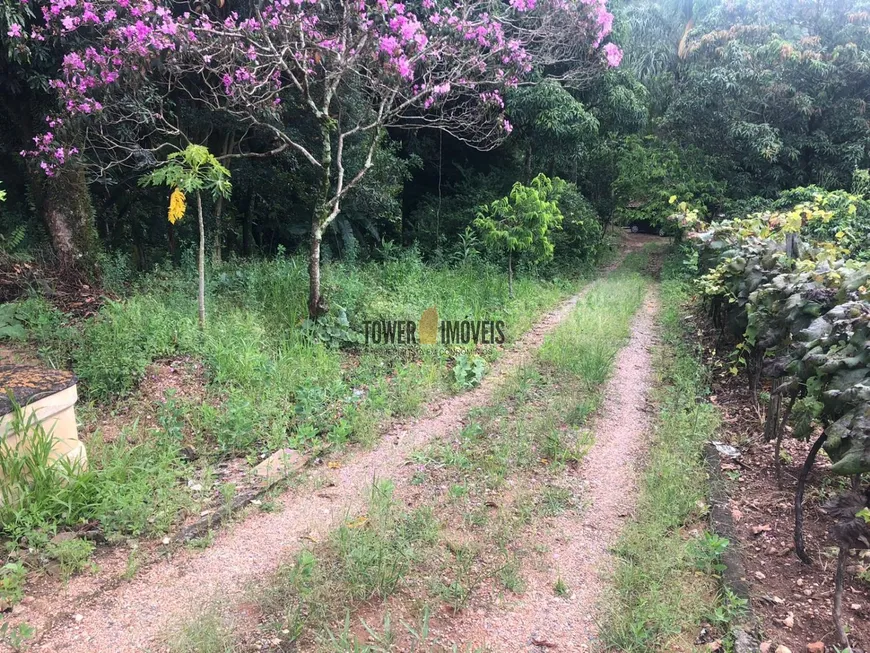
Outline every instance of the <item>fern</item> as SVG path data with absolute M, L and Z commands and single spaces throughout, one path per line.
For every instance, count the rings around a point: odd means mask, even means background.
M 24 225 L 19 225 L 18 227 L 14 228 L 9 235 L 5 235 L 0 234 L 0 250 L 12 254 L 23 243 L 26 232 Z

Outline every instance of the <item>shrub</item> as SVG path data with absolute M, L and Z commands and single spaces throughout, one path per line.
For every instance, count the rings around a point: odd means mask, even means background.
M 557 198 L 557 204 L 563 216 L 562 229 L 554 232 L 552 238 L 554 249 L 554 261 L 558 264 L 578 265 L 588 267 L 594 264 L 602 253 L 603 245 L 603 229 L 597 213 L 592 205 L 578 190 L 576 185 L 557 178 L 554 181 L 554 194 Z
M 168 308 L 165 304 L 150 296 L 137 295 L 124 302 L 110 302 L 105 305 L 98 316 L 83 330 L 81 346 L 74 354 L 74 367 L 89 396 L 101 400 L 130 391 L 144 375 L 147 366 L 156 358 L 177 352 L 180 339 L 194 339 L 195 329 L 194 317 Z

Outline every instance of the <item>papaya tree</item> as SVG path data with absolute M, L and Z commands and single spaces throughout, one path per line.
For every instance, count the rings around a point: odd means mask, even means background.
M 186 209 L 186 196 L 193 193 L 196 198 L 199 234 L 198 261 L 198 307 L 200 328 L 204 330 L 206 317 L 205 310 L 205 234 L 202 203 L 202 193 L 207 192 L 216 200 L 229 198 L 231 191 L 230 172 L 205 146 L 190 144 L 183 150 L 171 153 L 165 162 L 140 180 L 141 186 L 168 186 L 173 189 L 170 197 L 168 220 L 173 224 L 184 216 Z
M 562 215 L 557 204 L 552 180 L 541 172 L 527 187 L 519 182 L 515 183 L 509 195 L 482 207 L 473 223 L 480 232 L 487 247 L 507 257 L 509 297 L 513 297 L 513 266 L 515 257 L 525 254 L 532 256 L 536 263 L 552 259 L 554 246 L 549 237 L 550 232 L 561 227 Z

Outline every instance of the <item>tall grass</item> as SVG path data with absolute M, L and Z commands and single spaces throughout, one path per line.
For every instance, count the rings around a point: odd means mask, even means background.
M 91 474 L 85 471 L 78 462 L 73 463 L 65 458 L 53 460 L 51 454 L 57 440 L 52 434 L 45 431 L 34 412 L 27 415 L 20 406 L 14 405 L 12 421 L 0 444 L 0 534 L 16 541 L 26 535 L 33 539 L 46 525 L 59 522 L 76 523 L 86 517 L 95 499 Z M 47 541 L 54 533 L 42 533 L 42 537 Z
M 167 531 L 174 522 L 179 510 L 189 502 L 189 494 L 178 484 L 188 471 L 178 452 L 179 444 L 162 437 L 159 432 L 153 432 L 147 441 L 133 445 L 122 437 L 109 445 L 98 439 L 89 442 L 89 466 L 61 457 L 53 460 L 52 451 L 57 441 L 39 422 L 34 413 L 27 415 L 21 407 L 15 406 L 10 429 L 0 444 L 0 536 L 14 543 L 26 540 L 29 547 L 37 549 L 45 545 L 60 529 L 99 520 L 105 536 L 109 539 Z M 7 444 L 15 439 L 15 446 Z
M 306 314 L 307 271 L 301 259 L 280 257 L 273 260 L 228 264 L 211 272 L 208 287 L 209 322 L 204 334 L 197 329 L 193 271 L 162 268 L 139 281 L 124 300 L 107 303 L 93 319 L 71 325 L 38 300 L 28 301 L 27 321 L 44 354 L 58 365 L 68 361 L 78 375 L 83 399 L 105 404 L 132 392 L 153 360 L 181 354 L 192 354 L 206 363 L 213 406 L 186 406 L 198 428 L 219 455 L 259 454 L 283 446 L 304 446 L 330 439 L 336 413 L 351 423 L 353 440 L 373 440 L 376 421 L 388 416 L 413 414 L 437 389 L 446 387 L 446 371 L 451 353 L 440 346 L 411 352 L 394 347 L 363 351 L 351 360 L 342 351 L 307 340 L 298 326 Z M 324 289 L 332 305 L 347 310 L 353 328 L 360 330 L 363 320 L 379 318 L 416 321 L 425 309 L 435 304 L 442 319 L 504 320 L 509 340 L 518 337 L 547 308 L 575 287 L 566 281 L 525 278 L 516 283 L 516 297 L 509 300 L 503 272 L 482 262 L 455 267 L 425 265 L 413 250 L 383 263 L 332 263 L 324 266 Z M 331 439 L 347 440 L 341 433 Z
M 538 357 L 511 373 L 490 404 L 475 411 L 464 428 L 452 438 L 441 440 L 410 456 L 418 469 L 411 483 L 429 486 L 420 493 L 424 504 L 406 509 L 388 482 L 376 483 L 372 489 L 368 509 L 363 516 L 346 520 L 322 542 L 296 555 L 259 594 L 258 601 L 272 628 L 293 644 L 316 645 L 323 651 L 365 651 L 392 650 L 390 611 L 401 598 L 411 598 L 403 606 L 423 624 L 411 650 L 426 650 L 429 606 L 446 605 L 456 611 L 464 609 L 490 579 L 513 593 L 523 591 L 522 560 L 528 553 L 521 544 L 523 531 L 537 518 L 556 516 L 580 504 L 572 488 L 562 486 L 558 473 L 581 459 L 591 439 L 582 419 L 592 410 L 619 348 L 626 343 L 632 318 L 648 287 L 632 261 L 627 269 L 597 282 L 588 296 L 546 341 Z M 353 615 L 364 604 L 382 618 L 382 627 L 374 628 Z M 360 366 L 378 366 L 377 356 L 363 359 Z M 577 405 L 586 405 L 584 416 L 578 418 Z M 360 637 L 362 624 L 368 637 Z M 462 523 L 461 535 L 454 530 Z
M 431 511 L 426 509 L 406 511 L 393 495 L 393 484 L 388 481 L 379 481 L 372 484 L 367 512 L 361 517 L 347 521 L 332 533 L 328 541 L 314 550 L 306 549 L 297 554 L 291 564 L 283 566 L 268 585 L 259 592 L 259 601 L 266 614 L 280 615 L 280 628 L 292 643 L 310 632 L 325 634 L 328 627 L 343 616 L 343 612 L 356 601 L 363 601 L 390 596 L 405 580 L 413 564 L 429 554 L 438 536 L 438 525 Z
M 456 352 L 446 347 L 407 348 L 385 347 L 345 351 L 306 339 L 298 326 L 306 315 L 307 273 L 303 259 L 279 257 L 268 261 L 236 262 L 211 270 L 208 276 L 208 327 L 202 333 L 197 326 L 194 268 L 159 268 L 127 287 L 124 298 L 106 303 L 93 318 L 73 321 L 36 296 L 19 304 L 30 338 L 51 365 L 71 368 L 79 375 L 80 415 L 91 418 L 132 393 L 154 360 L 188 354 L 204 363 L 207 381 L 205 398 L 136 398 L 151 405 L 135 407 L 134 413 L 157 412 L 159 426 L 148 430 L 138 423 L 127 424 L 117 439 L 107 443 L 98 432 L 87 439 L 90 463 L 88 470 L 63 470 L 63 462 L 49 467 L 50 438 L 35 425 L 17 426 L 30 443 L 29 452 L 6 452 L 0 463 L 5 479 L 0 490 L 15 496 L 0 509 L 0 535 L 12 540 L 44 543 L 59 530 L 95 519 L 110 539 L 167 532 L 193 500 L 183 481 L 207 473 L 208 466 L 221 458 L 244 456 L 254 461 L 280 448 L 318 449 L 377 440 L 384 419 L 415 414 L 436 391 L 449 389 L 448 368 Z M 423 310 L 435 304 L 442 319 L 505 320 L 509 340 L 522 334 L 542 311 L 576 288 L 576 283 L 527 277 L 516 281 L 516 298 L 509 299 L 504 271 L 480 262 L 456 267 L 426 265 L 413 250 L 380 263 L 335 262 L 324 265 L 324 289 L 332 305 L 347 309 L 353 328 L 373 318 L 418 320 Z M 192 445 L 201 456 L 195 466 L 181 457 L 181 447 Z

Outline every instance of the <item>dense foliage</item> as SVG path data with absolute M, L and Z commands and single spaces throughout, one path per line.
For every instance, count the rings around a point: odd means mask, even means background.
M 794 190 L 775 203 L 782 208 L 706 225 L 697 222 L 697 213 L 684 204 L 678 217 L 684 227 L 700 229 L 692 235 L 699 248 L 700 290 L 709 300 L 713 318 L 737 340 L 732 371 L 736 376 L 742 366 L 749 366 L 755 389 L 762 374 L 772 379 L 771 397 L 767 410 L 767 436 L 776 438 L 775 461 L 780 480 L 780 442 L 798 400 L 803 414 L 795 420 L 794 437 L 808 438 L 816 421 L 821 428 L 798 478 L 795 501 L 795 551 L 804 563 L 812 563 L 804 548 L 802 525 L 803 495 L 807 477 L 821 446 L 831 461 L 831 473 L 856 478 L 870 470 L 870 267 L 862 243 L 847 235 L 865 219 L 858 216 L 862 197 L 837 191 L 828 193 L 814 188 Z M 866 496 L 842 495 L 826 506 L 835 521 L 833 532 L 840 549 L 833 616 L 840 644 L 848 647 L 848 636 L 841 620 L 842 580 L 849 549 L 867 548 L 862 514 L 867 514 Z M 789 397 L 781 416 L 782 396 Z
M 833 472 L 848 475 L 870 470 L 870 458 L 863 451 L 870 446 L 870 430 L 860 417 L 867 409 L 866 387 L 870 384 L 870 359 L 865 345 L 870 317 L 870 265 L 850 255 L 852 250 L 844 245 L 846 225 L 840 226 L 832 241 L 816 239 L 824 224 L 836 220 L 835 212 L 827 207 L 843 198 L 840 194 L 815 192 L 811 200 L 780 211 L 753 214 L 745 218 L 716 222 L 694 236 L 703 245 L 700 260 L 704 274 L 699 280 L 705 295 L 711 299 L 715 318 L 741 340 L 739 362 L 764 361 L 768 375 L 778 379 L 773 392 L 808 397 L 821 408 L 817 415 L 827 430 L 826 448 L 834 463 Z M 853 195 L 843 214 L 855 215 L 859 198 Z M 798 236 L 787 246 L 789 236 Z

